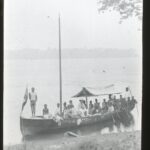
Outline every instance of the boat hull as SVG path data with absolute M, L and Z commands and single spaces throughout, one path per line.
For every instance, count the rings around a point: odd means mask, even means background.
M 58 133 L 63 132 L 77 130 L 75 129 L 87 128 L 95 125 L 99 127 L 99 129 L 106 127 L 111 127 L 113 124 L 118 125 L 118 123 L 121 123 L 121 118 L 122 112 L 112 112 L 114 113 L 109 113 L 102 115 L 97 115 L 80 118 L 69 119 L 65 119 L 60 122 L 59 123 L 52 119 L 45 119 L 41 117 L 32 118 L 28 118 L 20 117 L 20 126 L 21 132 L 23 136 L 28 136 L 40 134 L 47 134 Z

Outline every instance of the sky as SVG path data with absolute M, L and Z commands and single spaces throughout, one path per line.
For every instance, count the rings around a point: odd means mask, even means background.
M 61 28 L 62 48 L 108 48 L 131 49 L 129 48 L 137 49 L 141 49 L 142 36 L 141 36 L 142 32 L 138 30 L 142 28 L 140 23 L 137 19 L 133 18 L 127 19 L 121 24 L 119 24 L 119 14 L 115 12 L 98 13 L 98 7 L 97 0 L 12 0 L 5 0 L 4 5 L 4 14 L 5 12 L 4 21 L 4 49 L 16 50 L 17 49 L 39 49 L 58 48 L 58 15 L 60 12 L 61 20 Z

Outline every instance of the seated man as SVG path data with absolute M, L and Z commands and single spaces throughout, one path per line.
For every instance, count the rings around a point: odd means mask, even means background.
M 61 104 L 57 103 L 57 107 L 54 115 L 54 120 L 59 123 L 62 119 L 60 112 L 60 105 Z
M 49 109 L 47 108 L 47 104 L 44 104 L 43 113 L 44 118 L 48 118 L 49 113 Z
M 67 109 L 65 115 L 66 118 L 75 118 L 77 114 L 74 106 L 72 100 L 69 101 L 69 106 L 68 104 Z
M 60 116 L 60 105 L 61 104 L 57 103 L 57 107 L 55 111 L 55 115 L 54 113 L 55 116 Z
M 112 102 L 110 100 L 108 103 L 108 112 L 113 112 L 114 111 L 114 107 Z
M 74 108 L 74 106 L 72 100 L 70 100 L 68 105 L 67 108 L 70 109 Z

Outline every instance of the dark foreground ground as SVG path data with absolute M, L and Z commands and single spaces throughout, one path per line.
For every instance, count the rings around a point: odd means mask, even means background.
M 87 136 L 71 137 L 67 137 L 65 136 L 61 139 L 53 141 L 41 142 L 29 142 L 21 144 L 14 145 L 4 146 L 4 150 L 140 150 L 141 148 L 141 132 L 139 131 L 135 131 L 133 132 L 125 132 L 117 133 L 105 134 L 101 135 L 100 133 L 88 135 Z

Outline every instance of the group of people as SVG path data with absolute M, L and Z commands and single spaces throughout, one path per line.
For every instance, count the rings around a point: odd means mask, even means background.
M 88 107 L 85 101 L 86 100 L 79 100 L 79 103 L 77 108 L 76 109 L 72 101 L 73 100 L 70 100 L 68 106 L 66 102 L 64 102 L 63 107 L 63 113 L 62 117 L 65 118 L 73 118 L 84 117 L 90 115 L 101 114 L 110 113 L 114 111 L 130 111 L 134 106 L 137 102 L 134 97 L 135 96 L 128 97 L 126 98 L 121 95 L 120 96 L 117 100 L 116 96 L 112 97 L 112 95 L 109 95 L 109 98 L 107 102 L 106 99 L 103 99 L 103 101 L 101 105 L 99 101 L 98 103 L 98 99 L 95 99 L 95 101 L 93 105 L 92 100 L 89 102 L 89 106 Z M 59 112 L 60 114 L 60 111 Z
M 54 118 L 55 116 L 56 120 L 60 120 L 61 118 L 65 119 L 74 118 L 83 117 L 87 115 L 88 113 L 86 104 L 84 100 L 80 100 L 77 110 L 75 107 L 72 100 L 70 100 L 68 104 L 65 101 L 63 104 L 63 110 L 61 115 L 60 110 L 60 105 L 58 102 L 57 105 L 56 109 L 54 113 Z M 44 116 L 49 115 L 49 111 L 47 105 L 48 104 L 45 104 L 43 110 L 43 116 L 46 117 Z
M 121 95 L 120 96 L 117 100 L 116 96 L 115 95 L 112 99 L 111 95 L 109 95 L 109 98 L 107 102 L 106 99 L 103 99 L 102 105 L 100 105 L 100 103 L 96 100 L 98 99 L 95 99 L 95 103 L 93 105 L 92 101 L 90 101 L 89 108 L 89 114 L 93 115 L 94 114 L 99 113 L 103 114 L 109 112 L 124 110 L 127 111 L 130 109 L 133 109 L 131 108 L 135 106 L 133 105 L 137 103 L 137 102 L 134 97 L 135 96 L 129 97 L 126 98 Z
M 64 102 L 63 113 L 63 117 L 66 118 L 75 118 L 82 117 L 87 115 L 87 108 L 86 104 L 84 100 L 80 100 L 78 105 L 78 109 L 77 107 L 76 109 L 72 101 L 72 100 L 70 100 L 68 106 L 66 102 Z
M 54 117 L 59 120 L 61 119 L 59 118 L 73 118 L 84 117 L 88 115 L 101 114 L 103 114 L 109 112 L 124 110 L 126 111 L 127 110 L 132 109 L 137 102 L 134 97 L 135 96 L 128 95 L 128 97 L 126 96 L 123 97 L 121 94 L 119 98 L 117 98 L 114 94 L 113 98 L 111 94 L 109 94 L 108 101 L 105 100 L 107 99 L 103 99 L 103 101 L 100 105 L 100 101 L 99 103 L 97 98 L 95 101 L 93 105 L 92 99 L 89 103 L 89 105 L 87 104 L 85 100 L 79 100 L 79 103 L 77 108 L 75 108 L 75 107 L 72 100 L 70 100 L 68 104 L 65 102 L 64 101 L 63 106 L 62 115 L 60 112 L 60 105 L 61 104 L 57 103 L 57 107 L 55 113 L 54 112 Z M 37 99 L 37 95 L 34 88 L 31 88 L 31 93 L 29 93 L 29 96 L 31 107 L 32 116 L 35 116 L 35 111 Z M 50 115 L 49 110 L 47 104 L 44 104 L 43 112 L 43 116 L 46 117 L 46 116 L 49 117 L 53 115 Z M 128 89 L 125 90 L 128 91 Z

